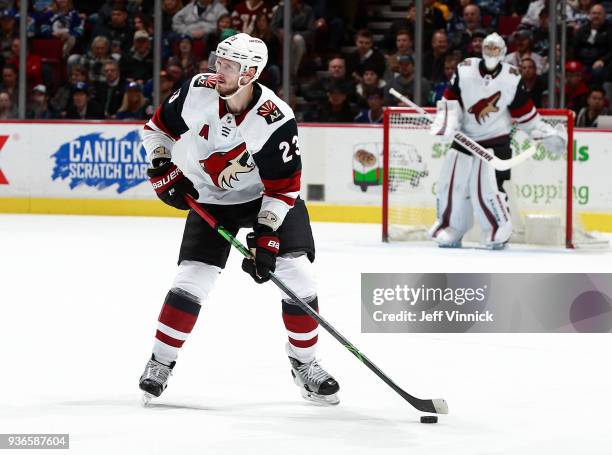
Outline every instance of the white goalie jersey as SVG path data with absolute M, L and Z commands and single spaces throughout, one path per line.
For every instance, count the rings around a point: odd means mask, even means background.
M 527 127 L 539 118 L 535 107 L 522 83 L 521 76 L 517 68 L 507 63 L 502 63 L 494 73 L 486 73 L 483 59 L 477 58 L 468 58 L 459 63 L 449 85 L 444 94 L 444 98 L 448 100 L 458 100 L 463 110 L 461 130 L 469 137 L 479 142 L 507 135 L 511 132 L 513 120 L 521 126 Z
M 223 205 L 245 203 L 263 197 L 261 211 L 270 211 L 278 218 L 279 225 L 294 204 L 300 190 L 301 163 L 296 122 L 291 108 L 266 87 L 253 82 L 253 99 L 243 113 L 234 115 L 228 111 L 225 101 L 220 98 L 216 89 L 216 75 L 211 73 L 197 74 L 160 105 L 152 117 L 146 124 L 142 133 L 143 143 L 150 159 L 154 150 L 161 146 L 171 151 L 175 142 L 187 131 L 191 131 L 185 172 L 192 180 L 199 193 L 198 202 Z

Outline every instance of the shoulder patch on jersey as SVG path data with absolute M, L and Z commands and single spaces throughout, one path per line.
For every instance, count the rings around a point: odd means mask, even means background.
M 519 71 L 516 67 L 512 66 L 510 66 L 509 69 L 509 73 L 516 76 L 520 76 L 520 72 Z
M 284 118 L 285 116 L 281 110 L 270 100 L 266 100 L 257 110 L 257 114 L 261 116 L 265 119 L 268 124 L 271 124 Z
M 473 114 L 475 117 L 478 124 L 481 124 L 491 113 L 500 111 L 498 107 L 497 108 L 497 103 L 501 97 L 501 93 L 502 92 L 498 91 L 490 96 L 486 98 L 481 99 L 474 104 L 468 109 L 468 113 Z
M 196 78 L 193 84 L 194 87 L 199 87 L 214 88 L 216 87 L 217 79 L 217 75 L 215 74 L 203 74 Z
M 466 59 L 462 61 L 457 65 L 462 66 L 471 66 L 472 62 L 472 60 L 470 59 Z

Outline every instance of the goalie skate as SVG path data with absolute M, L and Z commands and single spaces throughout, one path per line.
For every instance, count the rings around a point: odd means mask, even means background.
M 339 399 L 337 393 L 339 389 L 339 385 L 333 377 L 320 366 L 316 360 L 306 363 L 302 363 L 294 357 L 288 345 L 287 351 L 291 365 L 291 371 L 295 384 L 299 387 L 303 398 L 307 400 L 320 404 L 329 405 L 335 405 L 339 403 Z
M 148 361 L 144 371 L 140 378 L 139 387 L 144 393 L 143 396 L 143 404 L 145 405 L 149 403 L 152 398 L 158 398 L 167 386 L 168 379 L 171 375 L 176 362 L 172 362 L 169 366 L 159 362 L 156 360 L 154 355 L 152 355 L 151 359 Z

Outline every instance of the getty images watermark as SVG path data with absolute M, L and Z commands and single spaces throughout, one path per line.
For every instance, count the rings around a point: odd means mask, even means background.
M 391 288 L 375 288 L 372 293 L 372 303 L 377 306 L 392 302 L 401 302 L 411 307 L 420 307 L 445 302 L 460 306 L 471 303 L 484 301 L 487 284 L 479 288 L 453 288 L 427 287 L 423 285 L 417 288 L 406 285 L 397 284 Z M 457 310 L 406 309 L 390 313 L 380 309 L 373 312 L 372 316 L 375 322 L 400 322 L 404 321 L 411 322 L 494 322 L 493 313 L 487 309 L 483 314 L 477 310 L 470 312 L 464 312 Z
M 425 333 L 446 332 L 450 333 L 469 332 L 612 332 L 612 274 L 494 274 L 482 273 L 460 274 L 369 274 L 362 274 L 361 291 L 362 332 L 420 332 Z

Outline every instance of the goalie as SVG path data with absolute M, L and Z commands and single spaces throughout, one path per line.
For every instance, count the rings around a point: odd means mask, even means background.
M 451 141 L 456 131 L 461 131 L 484 147 L 493 151 L 499 159 L 511 159 L 510 134 L 513 121 L 534 139 L 539 142 L 551 153 L 562 154 L 566 147 L 566 134 L 562 128 L 557 129 L 544 122 L 540 117 L 524 86 L 518 68 L 502 62 L 506 53 L 505 41 L 496 33 L 492 33 L 483 40 L 483 58 L 468 58 L 459 64 L 443 97 L 437 104 L 437 113 L 430 133 Z M 483 233 L 482 244 L 491 249 L 503 249 L 513 233 L 507 195 L 503 188 L 503 182 L 510 179 L 510 170 L 498 171 L 473 155 L 454 140 L 445 159 L 437 187 L 437 218 L 428 235 L 442 247 L 461 247 L 463 235 L 473 226 L 473 215 L 477 217 Z

